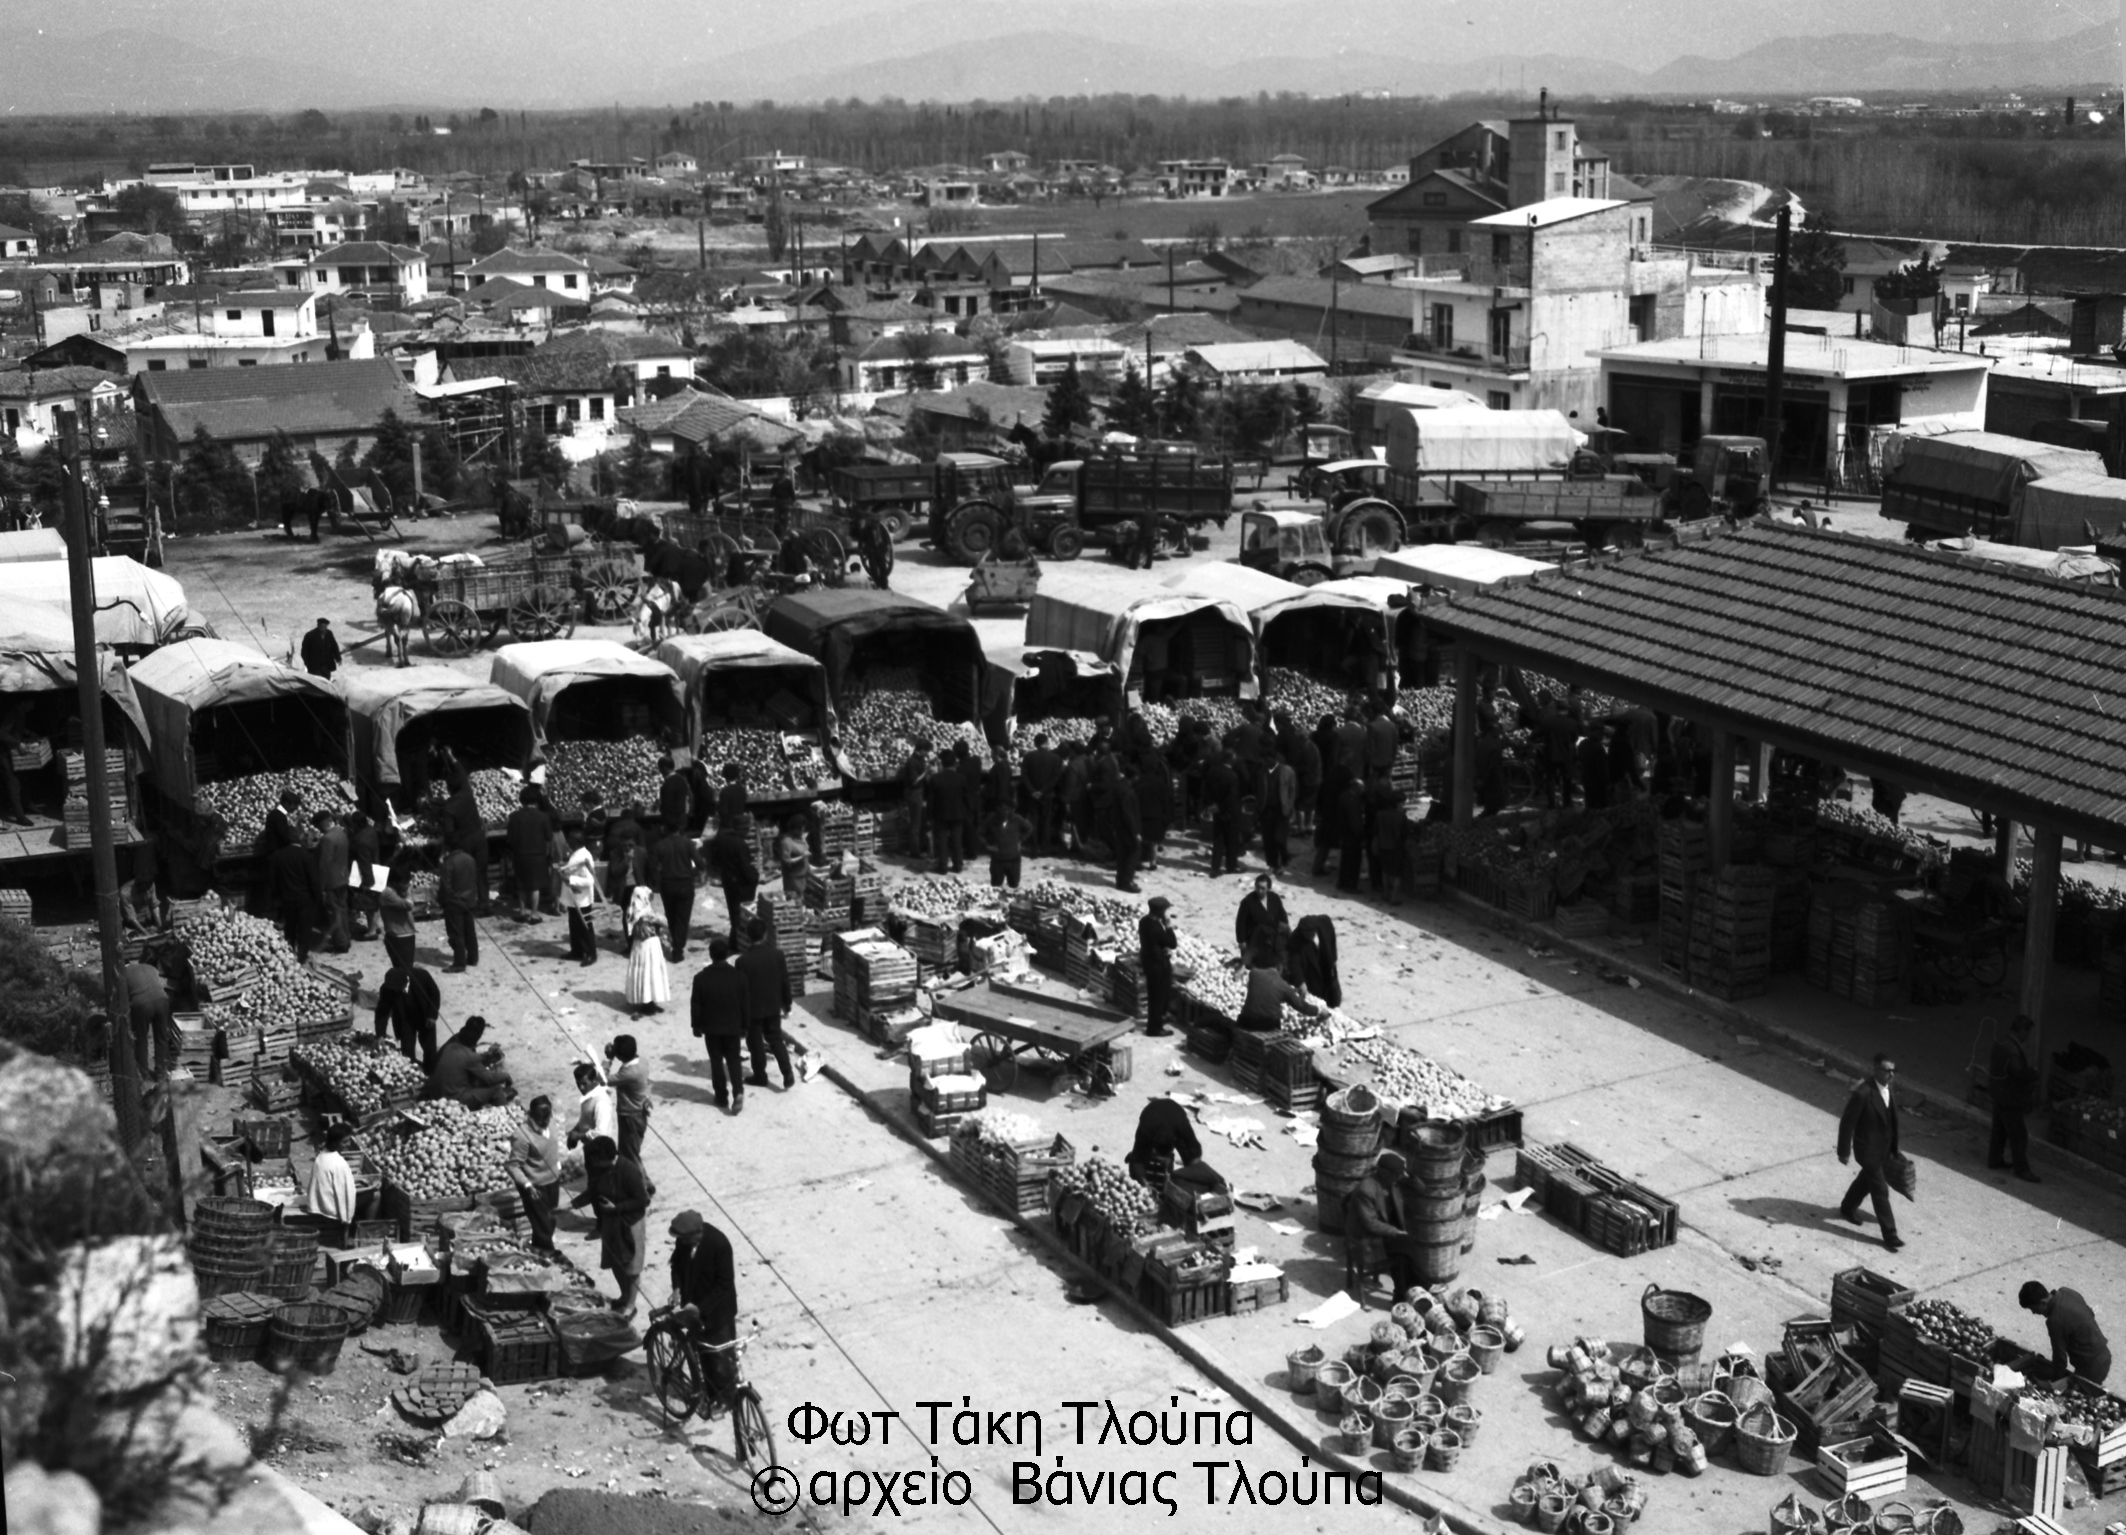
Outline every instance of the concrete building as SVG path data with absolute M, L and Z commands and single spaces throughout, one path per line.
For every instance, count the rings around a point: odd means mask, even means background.
M 223 213 L 264 213 L 291 208 L 310 200 L 311 172 L 297 171 L 259 175 L 251 164 L 202 165 L 187 163 L 149 165 L 143 179 L 146 184 L 173 193 L 187 217 L 195 220 Z
M 1477 121 L 1410 158 L 1405 183 L 1367 206 L 1372 252 L 1398 252 L 1422 256 L 1482 255 L 1466 249 L 1466 227 L 1474 220 L 1541 202 L 1570 198 L 1635 202 L 1648 199 L 1643 191 L 1611 171 L 1609 155 L 1579 139 L 1574 121 L 1549 115 L 1547 109 L 1532 118 Z
M 1948 430 L 1984 427 L 1992 359 L 1976 354 L 1913 349 L 1848 338 L 1790 333 L 1785 342 L 1781 458 L 1784 471 L 1801 477 L 1841 479 L 1861 456 L 1879 452 L 1880 439 L 1891 428 L 1929 422 Z M 1635 343 L 1600 352 L 1601 396 L 1613 425 L 1632 434 L 1635 449 L 1666 454 L 1686 450 L 1706 433 L 1760 434 L 1764 412 L 1769 339 L 1763 332 Z
M 1266 277 L 1237 292 L 1233 323 L 1250 331 L 1289 338 L 1322 353 L 1337 352 L 1339 363 L 1365 357 L 1383 361 L 1407 346 L 1413 327 L 1413 301 L 1411 293 L 1385 283 L 1336 282 L 1321 276 Z
M 489 255 L 453 273 L 454 291 L 466 291 L 491 278 L 504 278 L 543 288 L 588 302 L 594 285 L 594 274 L 586 261 L 556 250 L 507 248 Z
M 50 437 L 56 430 L 55 411 L 71 411 L 84 423 L 92 420 L 96 410 L 123 403 L 126 392 L 125 379 L 98 368 L 75 365 L 54 367 L 0 369 L 0 439 L 11 440 L 24 428 Z
M 0 223 L 0 260 L 30 260 L 36 256 L 36 241 L 32 232 Z
M 159 318 L 103 332 L 99 339 L 124 351 L 128 373 L 156 372 L 325 362 L 330 340 L 318 332 L 315 292 L 276 289 L 214 294 L 166 304 Z M 351 350 L 356 336 L 369 340 L 366 328 L 350 334 L 343 325 L 342 354 Z
M 315 292 L 390 297 L 407 304 L 429 297 L 428 257 L 418 248 L 368 241 L 337 244 L 317 251 L 305 267 L 304 285 Z
M 842 358 L 839 365 L 841 388 L 849 393 L 892 393 L 898 391 L 943 391 L 988 377 L 987 359 L 979 348 L 964 338 L 947 331 L 909 330 L 883 337 Z
M 1389 287 L 1413 304 L 1410 346 L 1392 360 L 1418 383 L 1467 391 L 1496 409 L 1550 408 L 1591 417 L 1599 401 L 1597 352 L 1609 347 L 1688 334 L 1762 331 L 1763 282 L 1751 274 L 1722 270 L 1697 273 L 1688 257 L 1653 255 L 1645 203 L 1565 196 L 1469 221 L 1460 258 L 1423 258 L 1420 273 L 1394 279 Z
M 1006 350 L 1006 382 L 1022 387 L 1051 385 L 1066 374 L 1074 363 L 1085 382 L 1119 377 L 1126 355 L 1123 346 L 1113 339 L 1107 326 L 1085 326 L 1019 333 L 1010 337 Z
M 1226 196 L 1231 178 L 1231 166 L 1222 159 L 1166 160 L 1158 163 L 1158 187 L 1162 194 L 1172 198 L 1221 197 Z

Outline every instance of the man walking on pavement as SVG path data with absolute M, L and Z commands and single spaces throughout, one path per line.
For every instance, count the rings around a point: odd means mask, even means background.
M 712 1088 L 716 1105 L 736 1115 L 742 1112 L 745 1086 L 740 1051 L 753 1010 L 748 982 L 730 963 L 731 947 L 725 938 L 711 940 L 710 964 L 697 973 L 691 990 L 691 1030 L 705 1042 L 711 1066 Z
M 1140 964 L 1145 984 L 1147 1008 L 1147 1037 L 1163 1037 L 1170 1033 L 1165 1021 L 1173 989 L 1173 954 L 1178 945 L 1178 936 L 1169 917 L 1171 901 L 1163 895 L 1150 898 L 1146 915 L 1139 920 Z
M 649 877 L 663 904 L 672 948 L 671 958 L 675 961 L 685 958 L 695 894 L 696 863 L 694 842 L 686 834 L 683 812 L 679 821 L 665 821 L 665 831 L 650 850 Z
M 320 617 L 312 630 L 305 634 L 299 648 L 299 655 L 305 669 L 309 674 L 329 680 L 341 664 L 341 651 L 328 619 Z
M 2091 1307 L 2079 1292 L 2065 1288 L 2049 1290 L 2041 1283 L 2032 1279 L 2021 1286 L 2018 1299 L 2022 1308 L 2044 1318 L 2052 1351 L 2052 1365 L 2061 1375 L 2069 1372 L 2099 1387 L 2104 1383 L 2112 1363 L 2107 1339 L 2096 1322 Z
M 751 1009 L 744 1032 L 751 1062 L 747 1085 L 767 1088 L 766 1063 L 771 1051 L 777 1063 L 785 1091 L 796 1084 L 782 1025 L 794 1003 L 785 955 L 769 940 L 765 921 L 754 916 L 746 928 L 749 946 L 738 958 L 733 967 L 744 981 Z
M 1840 1164 L 1857 1163 L 1858 1170 L 1840 1205 L 1840 1216 L 1849 1222 L 1859 1224 L 1861 1198 L 1871 1198 L 1885 1248 L 1894 1253 L 1904 1246 L 1898 1236 L 1885 1165 L 1899 1154 L 1899 1122 L 1894 1096 L 1895 1062 L 1887 1055 L 1877 1054 L 1871 1075 L 1854 1086 L 1841 1117 L 1836 1150 Z
M 441 1008 L 440 989 L 431 972 L 412 962 L 392 966 L 379 989 L 374 1029 L 377 1039 L 394 1038 L 401 1052 L 425 1071 L 432 1069 L 438 1051 L 436 1030 Z
M 2029 1137 L 2024 1115 L 2036 1105 L 2039 1072 L 2029 1058 L 2028 1046 L 2036 1024 L 2026 1015 L 2017 1015 L 2011 1023 L 2008 1032 L 1993 1045 L 1989 1066 L 1989 1087 L 1992 1105 L 1992 1118 L 1988 1157 L 1988 1169 L 2012 1168 L 2017 1178 L 2034 1183 L 2041 1181 L 2028 1164 Z

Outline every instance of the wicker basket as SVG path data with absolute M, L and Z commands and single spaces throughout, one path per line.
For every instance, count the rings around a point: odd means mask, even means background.
M 1314 1394 L 1318 1375 L 1327 1360 L 1323 1350 L 1311 1344 L 1308 1348 L 1290 1353 L 1287 1357 L 1287 1383 L 1295 1395 L 1304 1396 Z
M 1395 1434 L 1389 1447 L 1392 1460 L 1396 1469 L 1406 1472 L 1415 1472 L 1423 1468 L 1427 1454 L 1428 1436 L 1418 1429 L 1404 1429 Z
M 348 1331 L 347 1314 L 337 1307 L 316 1303 L 283 1304 L 274 1314 L 267 1332 L 264 1357 L 269 1368 L 292 1369 L 315 1375 L 332 1374 Z
M 210 1359 L 219 1363 L 245 1362 L 256 1358 L 277 1304 L 273 1298 L 246 1291 L 214 1296 L 206 1300 L 201 1308 L 205 1349 Z
M 1468 1344 L 1470 1356 L 1484 1375 L 1494 1373 L 1505 1350 L 1504 1335 L 1496 1328 L 1479 1325 L 1471 1330 Z
M 1729 1377 L 1720 1389 L 1734 1405 L 1738 1420 L 1742 1414 L 1758 1406 L 1771 1407 L 1775 1405 L 1775 1395 L 1769 1386 L 1756 1377 L 1735 1375 Z
M 1756 1475 L 1768 1477 L 1781 1475 L 1796 1437 L 1796 1430 L 1788 1420 L 1763 1407 L 1757 1407 L 1744 1414 L 1736 1425 L 1734 1445 L 1736 1459 L 1742 1469 Z
M 1482 1415 L 1479 1409 L 1472 1404 L 1465 1402 L 1450 1406 L 1446 1411 L 1445 1427 L 1455 1433 L 1464 1447 L 1472 1445 L 1482 1425 Z
M 1340 1414 L 1344 1407 L 1343 1391 L 1357 1378 L 1351 1366 L 1341 1360 L 1331 1360 L 1318 1366 L 1315 1374 L 1314 1387 L 1318 1408 L 1325 1413 Z
M 1427 1445 L 1426 1462 L 1429 1469 L 1439 1472 L 1452 1472 L 1458 1463 L 1462 1450 L 1462 1441 L 1459 1435 L 1452 1430 L 1443 1428 L 1432 1435 Z
M 1645 1345 L 1666 1360 L 1694 1362 L 1702 1352 L 1706 1325 L 1712 1314 L 1712 1304 L 1689 1292 L 1663 1289 L 1650 1283 L 1641 1298 Z
M 1734 1402 L 1724 1392 L 1712 1391 L 1701 1394 L 1684 1408 L 1685 1418 L 1709 1457 L 1725 1453 L 1732 1444 L 1735 1426 L 1739 1413 Z

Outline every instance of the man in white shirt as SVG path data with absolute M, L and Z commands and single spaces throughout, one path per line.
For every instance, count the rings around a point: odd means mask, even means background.
M 601 1137 L 613 1140 L 617 1148 L 619 1131 L 616 1095 L 612 1087 L 604 1082 L 595 1066 L 587 1062 L 579 1062 L 574 1070 L 574 1078 L 580 1094 L 579 1117 L 567 1137 L 567 1146 L 573 1148 Z
M 356 1216 L 357 1191 L 353 1171 L 342 1150 L 348 1134 L 345 1126 L 336 1125 L 328 1132 L 325 1147 L 316 1157 L 308 1197 L 309 1211 L 328 1225 L 319 1235 L 322 1244 L 333 1247 L 342 1246 Z
M 569 957 L 584 966 L 595 964 L 597 956 L 595 936 L 590 919 L 590 910 L 596 899 L 596 857 L 585 843 L 584 829 L 579 824 L 568 827 L 569 855 L 562 867 L 560 903 L 567 915 L 570 939 Z

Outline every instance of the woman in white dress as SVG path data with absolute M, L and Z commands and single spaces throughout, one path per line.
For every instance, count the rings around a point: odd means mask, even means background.
M 670 999 L 670 984 L 664 940 L 668 925 L 657 909 L 656 892 L 647 884 L 638 884 L 632 892 L 628 912 L 629 957 L 626 974 L 626 1000 L 636 1012 L 659 1012 Z

